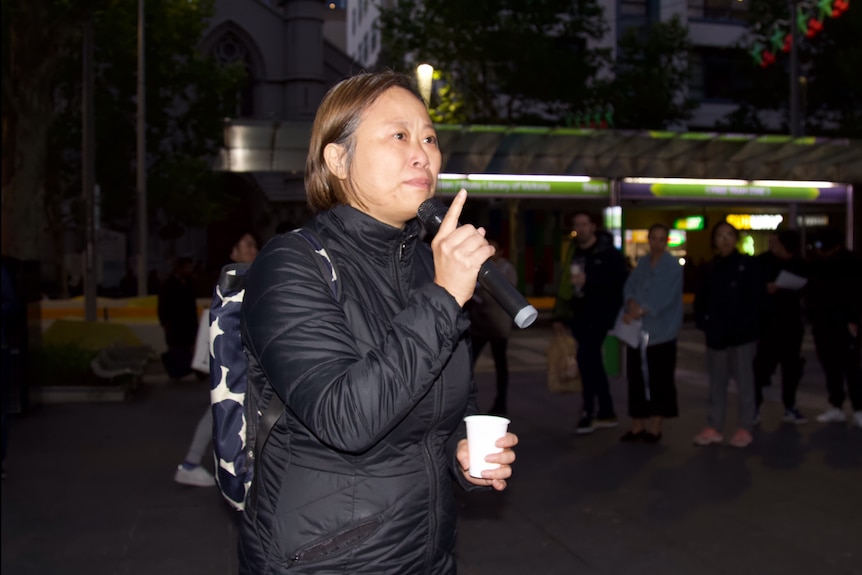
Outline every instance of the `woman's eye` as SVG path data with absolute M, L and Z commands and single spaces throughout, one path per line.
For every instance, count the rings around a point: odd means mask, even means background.
M 437 144 L 437 140 L 436 136 L 429 136 L 424 139 L 424 141 L 427 143 L 434 144 L 436 145 Z
M 406 138 L 406 135 L 403 133 L 397 133 L 394 135 L 395 139 L 397 139 L 402 140 Z

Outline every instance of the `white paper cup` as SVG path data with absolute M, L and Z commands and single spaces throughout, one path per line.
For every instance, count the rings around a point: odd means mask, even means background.
M 470 462 L 469 474 L 473 477 L 481 478 L 483 470 L 491 470 L 499 468 L 501 464 L 485 462 L 485 455 L 504 451 L 495 445 L 496 441 L 506 435 L 510 420 L 503 417 L 488 415 L 473 415 L 463 418 L 466 424 Z

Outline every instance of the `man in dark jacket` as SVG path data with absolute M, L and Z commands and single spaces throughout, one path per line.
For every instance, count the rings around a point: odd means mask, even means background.
M 831 407 L 816 418 L 821 423 L 843 422 L 847 419 L 842 407 L 848 394 L 854 412 L 853 423 L 862 428 L 862 367 L 860 363 L 860 325 L 862 317 L 862 262 L 858 256 L 844 247 L 841 232 L 833 228 L 828 228 L 813 236 L 814 257 L 810 267 L 810 279 L 806 292 L 807 311 L 811 321 L 816 351 L 826 377 L 826 383 Z
M 618 422 L 615 412 L 602 356 L 602 346 L 608 331 L 612 328 L 623 301 L 623 288 L 627 274 L 624 256 L 614 247 L 612 235 L 603 231 L 597 233 L 595 219 L 588 212 L 577 212 L 574 217 L 574 230 L 576 234 L 570 246 L 566 259 L 567 264 L 563 270 L 554 310 L 555 330 L 562 330 L 565 321 L 570 323 L 572 333 L 578 344 L 577 359 L 583 382 L 583 408 L 576 430 L 579 434 L 591 433 L 597 428 L 617 427 Z M 594 412 L 598 401 L 598 413 Z
M 788 283 L 777 283 L 778 278 L 806 278 L 805 262 L 800 257 L 800 234 L 793 230 L 783 230 L 770 236 L 769 250 L 756 257 L 766 282 L 761 318 L 761 331 L 754 360 L 755 396 L 757 414 L 754 421 L 759 422 L 761 405 L 763 401 L 763 388 L 770 385 L 772 376 L 777 366 L 781 365 L 782 399 L 785 410 L 783 420 L 790 423 L 802 424 L 808 420 L 796 408 L 796 391 L 803 372 L 804 360 L 801 356 L 804 328 L 801 301 L 801 285 L 792 285 Z
M 168 375 L 173 379 L 179 379 L 192 372 L 191 363 L 198 325 L 198 319 L 194 287 L 192 280 L 193 261 L 186 257 L 179 257 L 176 261 L 172 273 L 162 286 L 158 298 L 158 317 L 164 331 L 167 351 L 162 357 Z

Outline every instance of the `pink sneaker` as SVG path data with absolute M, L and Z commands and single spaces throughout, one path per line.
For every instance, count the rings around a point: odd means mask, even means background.
M 744 429 L 739 428 L 735 433 L 729 442 L 729 444 L 735 447 L 742 448 L 746 447 L 753 442 L 753 438 L 751 434 Z
M 723 437 L 715 428 L 708 427 L 695 436 L 694 441 L 696 445 L 704 446 L 712 444 L 723 443 Z

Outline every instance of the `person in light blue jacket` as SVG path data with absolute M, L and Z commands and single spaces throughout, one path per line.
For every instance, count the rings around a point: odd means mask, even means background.
M 677 337 L 683 319 L 683 304 L 682 297 L 683 271 L 677 259 L 666 251 L 669 233 L 668 226 L 656 223 L 649 228 L 648 237 L 650 253 L 640 258 L 635 269 L 628 278 L 624 287 L 624 303 L 622 321 L 627 324 L 638 320 L 642 322 L 640 346 L 627 348 L 627 372 L 629 387 L 629 414 L 632 419 L 632 428 L 621 437 L 621 441 L 641 441 L 654 444 L 661 439 L 663 419 L 679 416 L 675 380 Z

